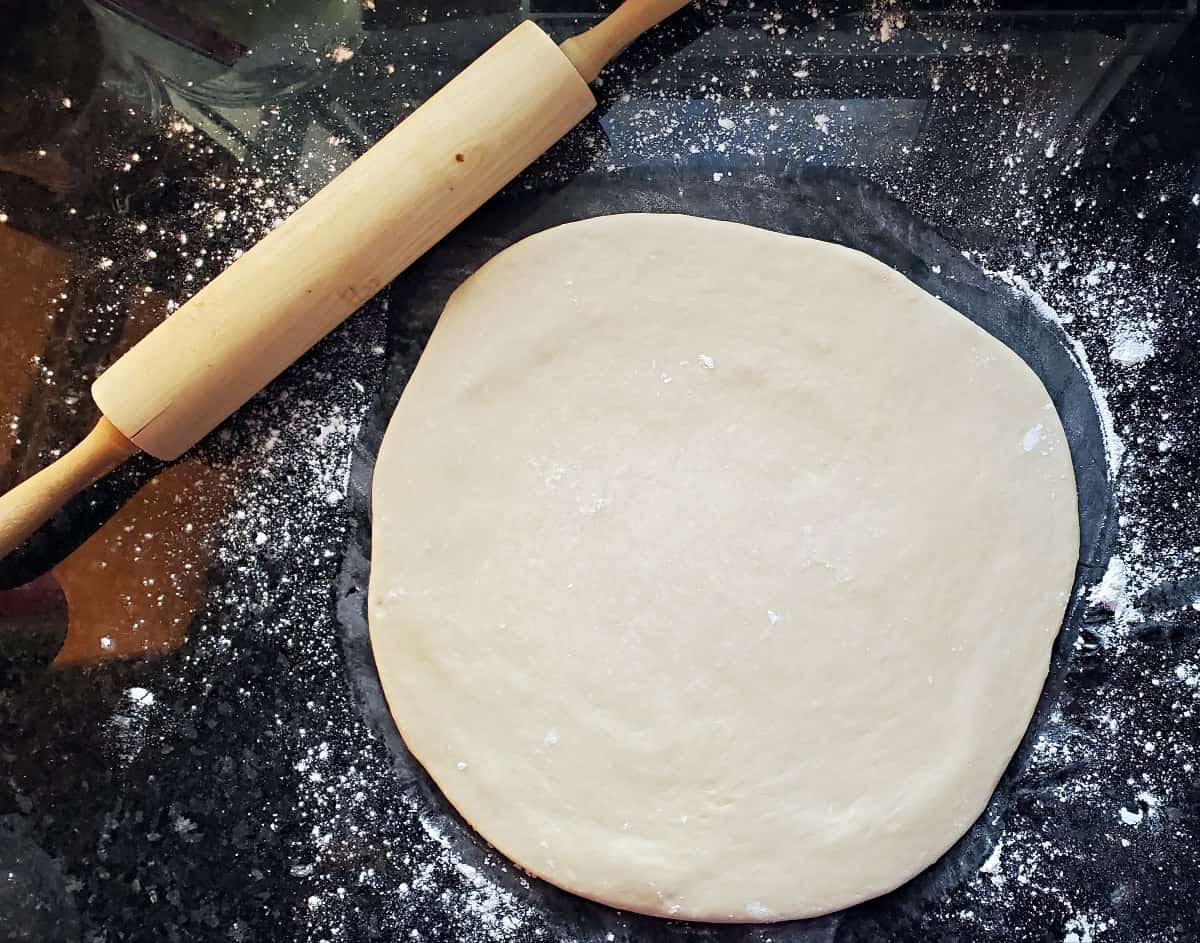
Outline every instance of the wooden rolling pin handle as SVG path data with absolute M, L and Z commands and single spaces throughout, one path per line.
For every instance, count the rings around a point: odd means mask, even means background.
M 599 24 L 583 33 L 565 40 L 559 47 L 586 82 L 593 82 L 606 64 L 641 34 L 688 4 L 689 0 L 627 0 Z
M 76 446 L 56 461 L 0 497 L 0 558 L 4 557 L 24 542 L 69 499 L 114 469 L 140 450 L 123 435 L 106 418 L 102 417 L 91 432 Z

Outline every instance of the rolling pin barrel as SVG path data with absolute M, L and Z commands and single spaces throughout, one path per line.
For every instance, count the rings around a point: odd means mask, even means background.
M 596 105 L 590 90 L 570 59 L 534 23 L 526 22 L 513 30 L 129 351 L 95 382 L 92 393 L 103 414 L 130 442 L 160 459 L 172 459 L 186 451 L 517 175 Z
M 93 396 L 103 415 L 93 432 L 71 452 L 0 498 L 0 559 L 37 529 L 65 500 L 139 450 L 168 461 L 186 451 L 523 170 L 596 106 L 587 84 L 614 55 L 646 29 L 687 4 L 687 0 L 628 0 L 598 25 L 558 46 L 532 22 L 518 26 L 125 354 L 92 384 Z

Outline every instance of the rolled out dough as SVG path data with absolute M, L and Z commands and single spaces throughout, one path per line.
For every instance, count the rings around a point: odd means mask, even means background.
M 641 214 L 592 219 L 543 232 L 501 253 L 454 293 L 396 409 L 375 469 L 370 629 L 382 685 L 404 740 L 460 813 L 513 862 L 563 888 L 625 909 L 686 919 L 756 923 L 825 913 L 890 890 L 935 861 L 978 817 L 1031 718 L 1072 583 L 1079 539 L 1073 471 L 1060 419 L 1038 378 L 1014 353 L 953 310 L 868 256 L 834 245 L 705 219 Z

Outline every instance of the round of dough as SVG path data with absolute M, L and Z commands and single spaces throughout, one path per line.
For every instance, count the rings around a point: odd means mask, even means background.
M 637 213 L 568 224 L 531 237 L 499 254 L 454 293 L 395 411 L 375 468 L 370 631 L 383 689 L 405 742 L 456 808 L 493 845 L 523 868 L 567 890 L 626 909 L 695 921 L 762 922 L 827 913 L 892 889 L 934 862 L 978 817 L 1032 717 L 1068 597 L 1078 554 L 1076 495 L 1068 445 L 1051 399 L 1033 372 L 1009 348 L 883 264 L 844 247 L 718 221 Z

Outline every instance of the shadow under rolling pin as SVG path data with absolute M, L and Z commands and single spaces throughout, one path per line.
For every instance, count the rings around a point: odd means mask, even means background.
M 140 451 L 171 461 L 190 448 L 541 155 L 597 105 L 588 85 L 610 59 L 646 30 L 686 5 L 689 0 L 628 0 L 593 28 L 558 45 L 528 20 L 510 32 L 112 365 L 91 389 L 102 416 L 93 431 L 70 452 L 0 498 L 0 559 L 22 543 L 67 500 Z

